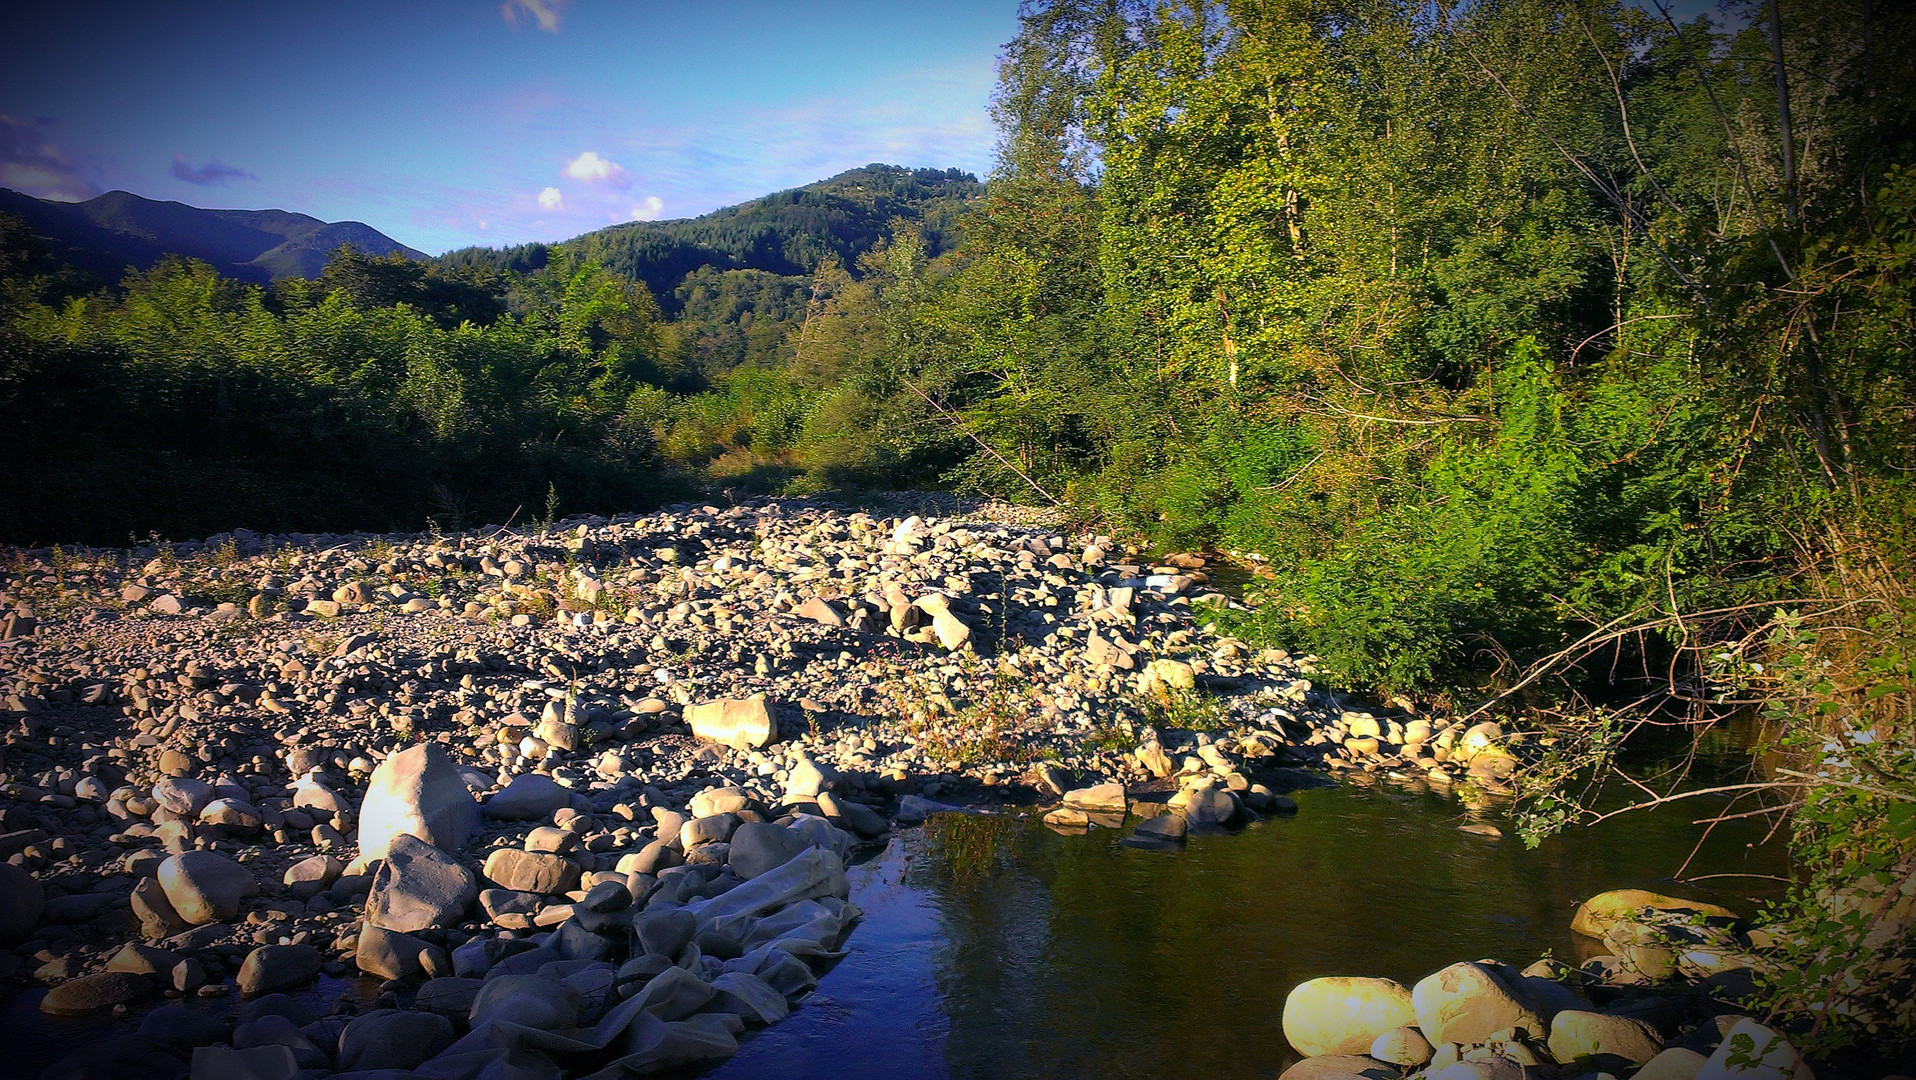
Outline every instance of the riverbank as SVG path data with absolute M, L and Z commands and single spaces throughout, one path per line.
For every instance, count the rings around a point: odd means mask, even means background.
M 1058 800 L 1050 825 L 1080 831 L 1140 813 L 1131 842 L 1160 847 L 1292 808 L 1288 793 L 1340 772 L 1393 778 L 1487 802 L 1507 792 L 1524 747 L 1491 723 L 1467 726 L 1375 709 L 1313 685 L 1311 661 L 1218 635 L 1206 613 L 1223 602 L 1195 556 L 1147 563 L 1106 537 L 1064 534 L 1047 518 L 1004 507 L 858 510 L 790 499 L 452 536 L 218 536 L 198 544 L 20 553 L 8 569 L 0 630 L 8 709 L 0 902 L 5 977 L 49 983 L 48 1011 L 113 1012 L 157 999 L 265 993 L 233 1019 L 262 1022 L 260 1000 L 324 974 L 370 973 L 390 983 L 365 1016 L 312 1017 L 304 1036 L 200 1030 L 174 1010 L 100 1068 L 123 1076 L 137 1059 L 159 1071 L 208 1034 L 280 1069 L 399 1063 L 420 1046 L 466 1054 L 539 1051 L 571 1069 L 725 1056 L 743 1025 L 773 1022 L 841 949 L 857 918 L 843 872 L 847 858 L 948 805 Z M 572 1043 L 485 1023 L 541 1003 Z M 502 971 L 524 978 L 509 1007 L 481 1008 Z M 370 1049 L 342 1058 L 348 1028 Z

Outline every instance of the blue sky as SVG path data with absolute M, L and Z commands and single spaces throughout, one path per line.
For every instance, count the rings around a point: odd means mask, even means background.
M 986 112 L 998 49 L 1016 33 L 1016 0 L 706 2 L 578 0 L 386 3 L 41 4 L 13 9 L 0 41 L 0 184 L 46 197 L 78 199 L 116 188 L 201 206 L 280 207 L 331 220 L 358 219 L 422 251 L 562 238 L 624 220 L 694 215 L 875 161 L 986 172 L 995 138 Z
M 73 201 L 117 188 L 200 206 L 289 209 L 329 220 L 360 220 L 422 251 L 560 239 L 629 219 L 690 216 L 873 162 L 988 171 L 994 138 L 986 110 L 999 48 L 1016 33 L 1016 0 L 506 0 L 338 0 L 324 5 L 275 2 L 108 3 L 71 0 L 15 7 L 0 25 L 0 186 Z M 1711 0 L 1677 0 L 1681 16 L 1705 11 Z

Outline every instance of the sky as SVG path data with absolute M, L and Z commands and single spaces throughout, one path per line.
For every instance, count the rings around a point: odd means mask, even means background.
M 624 221 L 689 217 L 875 162 L 988 173 L 995 137 L 987 112 L 999 49 L 1016 34 L 1016 0 L 338 0 L 322 5 L 260 0 L 173 3 L 66 0 L 15 6 L 0 18 L 0 186 L 72 202 L 117 189 L 203 207 L 276 208 L 365 224 L 432 255 L 463 246 L 555 241 Z M 1678 16 L 1697 15 L 1713 0 L 1676 0 Z
M 998 50 L 1016 34 L 1016 0 L 787 0 L 763 3 L 744 0 L 407 0 L 403 2 L 115 4 L 70 1 L 13 7 L 0 34 L 0 186 L 72 202 L 115 189 L 207 207 L 283 208 L 330 220 L 358 220 L 429 254 L 465 246 L 560 240 L 617 222 L 693 216 L 873 162 L 988 172 L 995 138 L 987 112 Z

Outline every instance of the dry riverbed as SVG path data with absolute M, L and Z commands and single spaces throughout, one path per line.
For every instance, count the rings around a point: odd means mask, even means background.
M 138 549 L 24 551 L 0 575 L 0 708 L 7 721 L 0 801 L 0 977 L 48 983 L 47 1012 L 124 1012 L 163 998 L 246 998 L 223 1021 L 170 1004 L 149 1012 L 138 1036 L 91 1047 L 63 1065 L 67 1076 L 295 1077 L 399 1068 L 438 1078 L 623 1074 L 725 1057 L 747 1026 L 777 1022 L 856 928 L 843 867 L 858 851 L 945 808 L 1053 802 L 1052 827 L 1132 826 L 1131 843 L 1175 848 L 1187 834 L 1295 808 L 1284 793 L 1342 771 L 1457 790 L 1471 801 L 1504 795 L 1526 748 L 1492 724 L 1460 725 L 1369 707 L 1312 685 L 1309 658 L 1255 648 L 1216 632 L 1204 559 L 1174 555 L 1155 565 L 1108 537 L 1064 534 L 1040 514 L 989 505 L 940 514 L 864 511 L 787 499 L 454 535 L 227 536 Z M 325 972 L 386 980 L 370 1011 L 314 1016 L 289 996 Z M 1427 1046 L 1441 1064 L 1510 1059 L 1524 1029 L 1503 1024 L 1479 1043 Z M 1369 985 L 1398 1019 L 1410 1000 Z M 1618 961 L 1619 985 L 1642 982 L 1637 966 Z M 1544 1056 L 1548 1032 L 1526 1032 Z

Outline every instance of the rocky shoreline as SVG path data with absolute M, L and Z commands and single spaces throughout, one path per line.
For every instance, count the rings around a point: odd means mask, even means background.
M 173 1003 L 146 1012 L 137 1034 L 86 1048 L 49 1075 L 228 1077 L 621 1075 L 728 1056 L 745 1027 L 777 1021 L 855 930 L 844 864 L 892 832 L 955 806 L 1059 802 L 1046 821 L 1062 831 L 1141 819 L 1127 842 L 1175 848 L 1187 834 L 1294 808 L 1284 793 L 1338 773 L 1433 786 L 1475 803 L 1504 795 L 1525 751 L 1519 734 L 1378 709 L 1312 685 L 1310 658 L 1254 648 L 1218 632 L 1203 558 L 1158 560 L 1022 509 L 924 502 L 866 511 L 807 500 L 768 500 L 456 535 L 218 536 L 196 544 L 17 552 L 0 577 L 0 707 L 7 721 L 0 816 L 0 977 L 48 983 L 47 1012 L 121 1014 L 160 999 L 244 997 L 222 1021 Z M 370 1010 L 315 1016 L 289 996 L 323 973 L 385 980 Z

